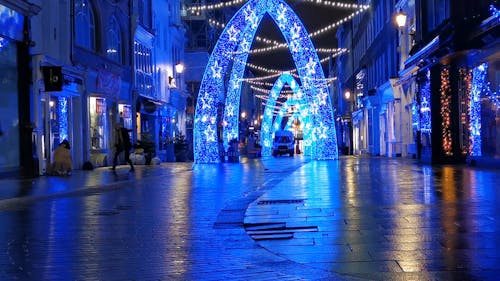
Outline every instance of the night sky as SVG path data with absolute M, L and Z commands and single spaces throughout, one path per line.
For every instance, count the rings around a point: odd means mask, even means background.
M 354 11 L 349 9 L 343 9 L 324 6 L 319 4 L 301 1 L 288 1 L 288 3 L 300 17 L 309 34 L 318 30 L 343 18 Z M 281 49 L 266 53 L 256 54 L 251 54 L 247 62 L 272 69 L 281 69 L 286 70 L 294 68 L 292 57 L 287 49 Z M 275 23 L 267 14 L 262 21 L 256 35 L 277 40 L 283 43 L 285 40 Z M 337 29 L 336 28 L 316 37 L 312 38 L 313 43 L 316 48 L 337 48 L 337 44 L 335 34 Z M 267 45 L 254 41 L 252 49 L 264 47 Z M 263 75 L 269 74 L 253 70 L 256 76 Z M 319 54 L 320 59 L 326 56 L 326 54 Z M 356 1 L 341 1 L 344 3 L 352 3 Z

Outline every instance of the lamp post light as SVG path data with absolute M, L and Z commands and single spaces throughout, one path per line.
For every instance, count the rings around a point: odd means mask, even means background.
M 345 99 L 348 101 L 349 101 L 351 96 L 351 92 L 348 90 L 346 90 L 344 94 Z
M 175 66 L 176 73 L 181 74 L 183 73 L 184 69 L 184 65 L 181 63 L 177 63 Z
M 396 12 L 395 19 L 396 23 L 398 27 L 402 30 L 406 25 L 407 16 L 408 16 L 401 8 L 397 14 Z

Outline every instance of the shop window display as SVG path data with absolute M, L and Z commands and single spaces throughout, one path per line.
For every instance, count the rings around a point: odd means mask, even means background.
M 15 43 L 0 36 L 0 67 L 3 69 L 0 73 L 0 81 L 2 81 L 2 87 L 0 87 L 0 94 L 2 98 L 0 100 L 0 169 L 17 167 L 20 165 L 19 158 L 19 132 L 18 93 L 17 82 L 18 78 L 17 63 L 17 49 Z
M 55 150 L 60 143 L 64 140 L 69 140 L 68 119 L 68 108 L 69 110 L 68 102 L 68 98 L 64 97 L 52 97 L 49 103 L 50 107 L 50 123 L 51 151 Z
M 108 148 L 108 137 L 106 133 L 107 131 L 106 105 L 106 99 L 97 97 L 90 97 L 90 128 L 91 144 L 91 148 L 95 150 L 99 150 Z

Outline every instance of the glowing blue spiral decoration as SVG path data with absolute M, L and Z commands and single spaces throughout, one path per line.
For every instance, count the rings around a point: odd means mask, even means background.
M 224 104 L 224 143 L 238 135 L 239 99 L 241 92 L 241 83 L 249 50 L 258 27 L 264 15 L 268 14 L 277 24 L 287 43 L 296 66 L 307 104 L 318 104 L 317 115 L 311 115 L 312 125 L 321 132 L 316 132 L 317 139 L 313 153 L 316 159 L 338 159 L 337 144 L 333 112 L 323 71 L 314 47 L 305 28 L 293 10 L 283 0 L 250 0 L 240 8 L 226 26 L 221 35 L 211 55 L 200 87 L 195 114 L 194 127 L 194 153 L 195 163 L 216 163 L 220 162 L 217 132 L 217 104 Z M 229 82 L 224 81 L 230 68 Z

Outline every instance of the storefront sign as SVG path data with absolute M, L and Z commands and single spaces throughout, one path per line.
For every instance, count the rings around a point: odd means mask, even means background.
M 42 70 L 43 76 L 44 81 L 45 91 L 49 92 L 52 91 L 62 91 L 63 81 L 62 71 L 62 67 L 58 66 L 42 66 Z
M 100 114 L 105 113 L 106 107 L 105 103 L 105 99 L 97 98 L 96 99 L 96 113 Z

